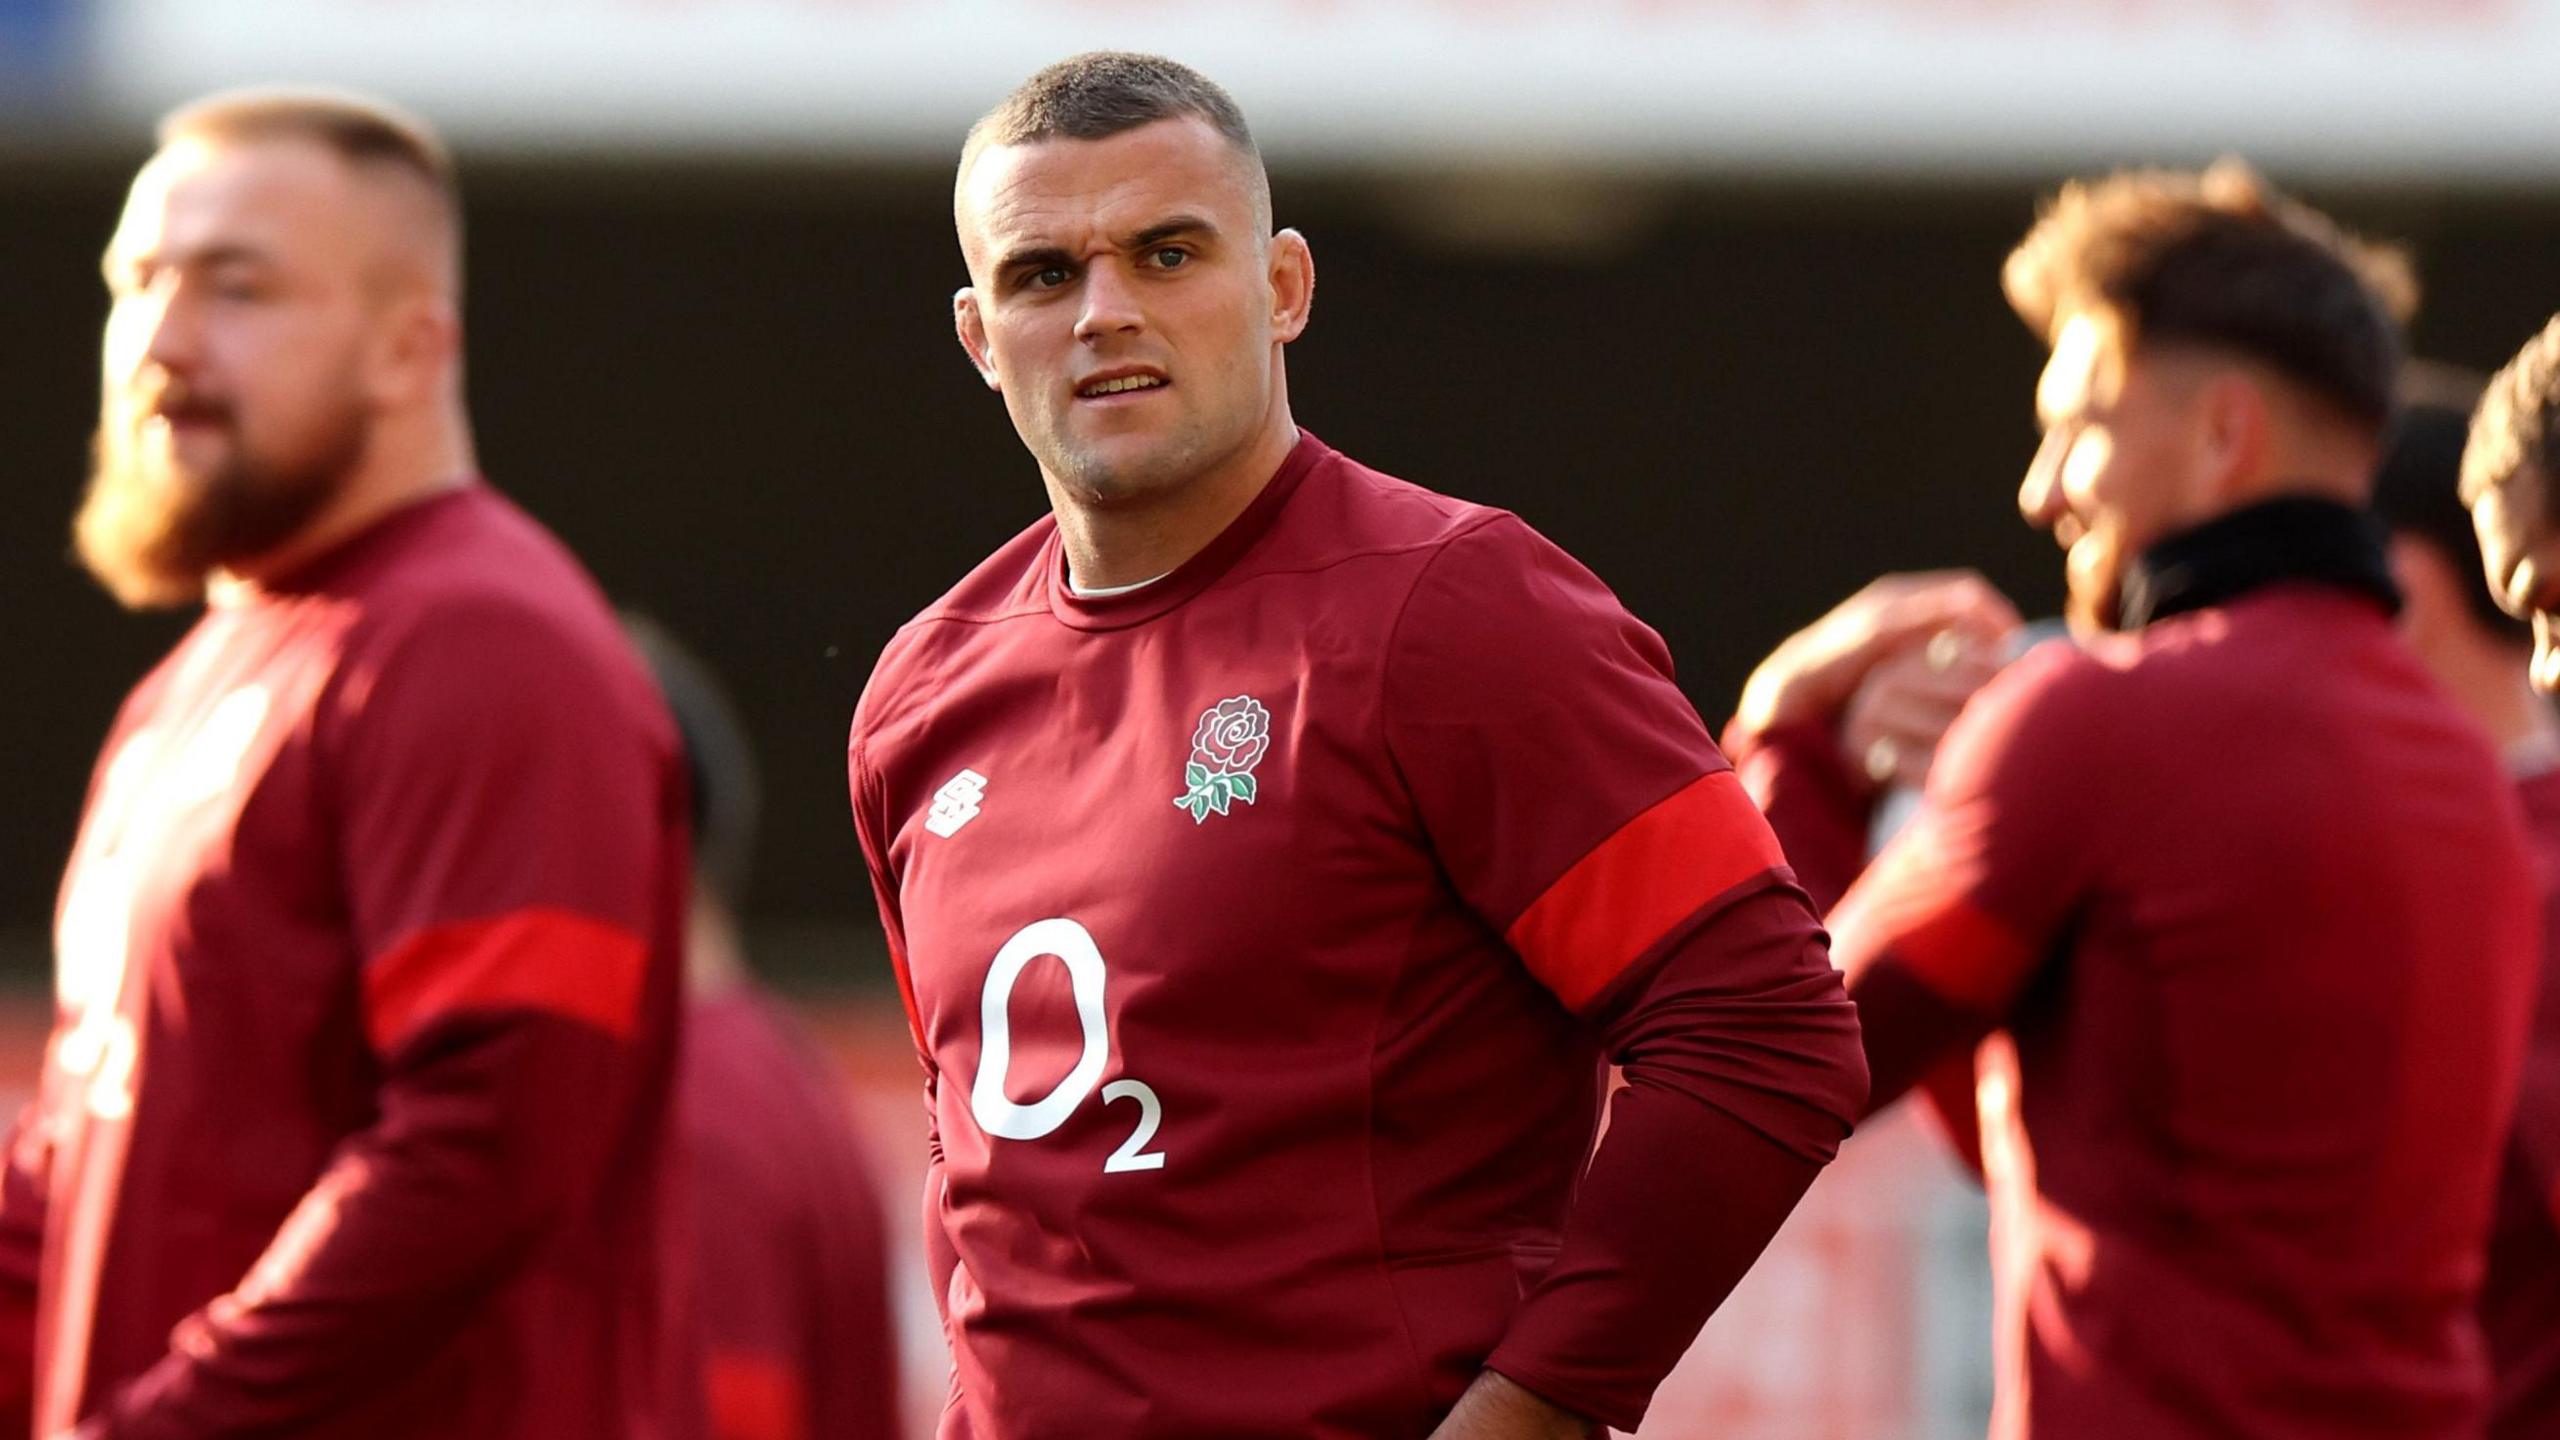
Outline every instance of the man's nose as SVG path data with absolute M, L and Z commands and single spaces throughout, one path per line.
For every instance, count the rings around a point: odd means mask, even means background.
M 125 313 L 117 317 L 131 326 L 131 369 L 139 369 L 144 361 L 163 370 L 184 373 L 200 359 L 202 336 L 196 306 L 169 288 L 163 287 L 128 298 L 118 308 Z
M 2560 695 L 2560 636 L 2555 636 L 2554 620 L 2547 612 L 2536 610 L 2532 616 L 2535 650 L 2530 673 L 2534 688 L 2547 695 Z
M 1130 333 L 1144 328 L 1144 317 L 1133 280 L 1112 262 L 1093 265 L 1085 276 L 1076 333 L 1078 339 L 1090 343 L 1112 333 Z

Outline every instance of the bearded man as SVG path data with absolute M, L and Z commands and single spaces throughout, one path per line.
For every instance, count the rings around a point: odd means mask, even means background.
M 664 1149 L 688 867 L 683 766 L 665 709 L 594 585 L 557 541 L 478 479 L 460 385 L 460 219 L 449 161 L 425 128 L 371 101 L 266 91 L 216 96 L 168 117 L 104 257 L 109 293 L 96 469 L 75 527 L 81 559 L 129 607 L 205 604 L 200 621 L 127 700 L 103 749 L 57 911 L 58 1012 L 38 1098 L 12 1140 L 0 1221 L 0 1372 L 39 1436 L 160 1440 L 208 1436 L 666 1436 L 692 1433 L 660 1254 L 672 1236 Z

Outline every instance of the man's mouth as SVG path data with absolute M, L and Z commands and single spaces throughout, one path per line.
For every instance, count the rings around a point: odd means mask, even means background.
M 185 429 L 221 425 L 229 421 L 228 407 L 217 401 L 192 395 L 164 394 L 143 408 L 145 421 L 158 420 L 173 429 Z
M 1079 385 L 1075 393 L 1079 399 L 1095 399 L 1167 387 L 1171 383 L 1165 377 L 1150 373 L 1130 373 L 1089 380 Z

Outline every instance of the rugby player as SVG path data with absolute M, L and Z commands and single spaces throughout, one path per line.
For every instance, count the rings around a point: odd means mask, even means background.
M 2135 172 L 2066 187 L 2006 263 L 2007 297 L 2051 350 L 2036 396 L 2045 438 L 2020 488 L 2021 511 L 2065 545 L 2070 612 L 2082 642 L 2036 648 L 1970 700 L 1936 752 L 1921 809 L 1829 916 L 1882 1106 L 1964 1056 L 1995 1027 L 2014 1037 L 2015 1071 L 1985 1093 L 2018 1123 L 2024 1148 L 1984 1147 L 2001 1228 L 1999 1437 L 2453 1437 L 2479 1434 L 2488 1397 L 2477 1315 L 2480 1258 L 2537 980 L 2538 901 L 2516 796 L 2485 736 L 2445 695 L 2394 628 L 2400 599 L 2364 504 L 2393 406 L 2406 266 L 2228 162 L 2202 173 Z M 1987 628 L 1978 582 L 1940 577 L 1873 587 L 1775 653 L 1754 676 L 1730 738 L 1792 851 L 1799 833 L 1864 824 L 1836 784 L 1838 707 L 1867 668 L 1936 631 Z
M 361 98 L 259 91 L 212 97 L 168 117 L 107 249 L 102 418 L 76 545 L 97 579 L 129 606 L 205 606 L 195 625 L 128 698 L 106 739 L 60 896 L 57 1016 L 36 1104 L 12 1140 L 0 1224 L 7 1372 L 41 1436 L 109 1440 L 281 1437 L 688 1437 L 694 1380 L 674 1309 L 666 1138 L 687 874 L 684 776 L 670 719 L 595 586 L 555 538 L 478 478 L 462 397 L 460 216 L 446 152 L 418 123 Z
M 1094 53 L 1037 74 L 970 132 L 954 204 L 970 284 L 954 299 L 958 338 L 1036 460 L 1052 508 L 894 638 L 859 704 L 849 747 L 853 806 L 926 1072 L 933 1136 L 925 1234 L 958 1367 L 943 1440 L 1394 1440 L 1577 1436 L 1639 1421 L 1653 1389 L 1833 1152 L 1865 1092 L 1852 1015 L 1812 914 L 1765 825 L 1672 681 L 1665 649 L 1594 577 L 1516 518 L 1378 474 L 1297 428 L 1282 356 L 1307 324 L 1315 275 L 1307 240 L 1273 225 L 1265 172 L 1234 102 L 1196 72 L 1154 57 Z M 1595 1156 L 1604 1067 L 1624 1072 Z
M 2437 366 L 2412 366 L 2392 443 L 2375 482 L 2374 510 L 2387 530 L 2393 571 L 2405 600 L 2401 626 L 2414 650 L 2496 745 L 2524 807 L 2541 865 L 2545 918 L 2543 959 L 2531 1042 L 2498 1188 L 2480 1312 L 2492 1365 L 2491 1440 L 2523 1440 L 2560 1433 L 2560 987 L 2560 719 L 2528 682 L 2533 637 L 2528 625 L 2504 614 L 2485 585 L 2479 542 L 2459 497 L 2462 456 L 2481 382 Z

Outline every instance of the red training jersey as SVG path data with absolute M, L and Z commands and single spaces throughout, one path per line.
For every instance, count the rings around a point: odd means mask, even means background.
M 683 1437 L 690 1385 L 666 1285 L 675 1279 L 665 1146 L 687 865 L 682 771 L 672 724 L 601 596 L 559 543 L 496 493 L 476 484 L 402 509 L 280 582 L 221 597 L 124 704 L 97 769 L 57 914 L 58 1016 L 36 1105 L 14 1139 L 0 1235 L 32 1321 L 36 1433 L 160 1440 L 247 1434 L 302 1437 Z
M 896 1328 L 889 1291 L 885 1225 L 873 1176 L 848 1106 L 843 1081 L 771 997 L 744 983 L 688 1004 L 678 1107 L 693 1177 L 696 1297 L 712 1440 L 893 1440 L 901 1429 Z
M 897 635 L 860 703 L 850 747 L 854 807 L 926 1070 L 933 1132 L 926 1233 L 957 1366 L 943 1440 L 1386 1440 L 1424 1436 L 1487 1365 L 1565 1407 L 1625 1427 L 1843 1135 L 1865 1089 L 1851 1008 L 1771 835 L 1675 686 L 1663 648 L 1593 577 L 1511 515 L 1455 501 L 1363 468 L 1308 437 L 1230 529 L 1168 577 L 1124 595 L 1074 595 L 1052 519 L 1036 523 Z M 1604 1059 L 1626 1074 L 1595 1157 Z
M 2483 1240 L 2538 966 L 2536 908 L 2517 803 L 2484 736 L 2441 693 L 2376 602 L 2323 584 L 2283 583 L 2088 644 L 2039 646 L 1977 695 L 1943 742 L 1920 810 L 1829 916 L 1858 1000 L 1881 1104 L 2000 1024 L 2014 1035 L 2015 1066 L 1986 1081 L 1985 1116 L 2014 1118 L 2025 1152 L 1984 1140 L 2001 1264 L 1996 1436 L 2424 1440 L 2478 1436 L 2487 1412 L 2477 1301 Z M 1834 737 L 1804 728 L 1734 740 L 1790 847 L 1841 791 Z
M 2544 943 L 2533 1027 L 2490 1235 L 2481 1312 L 2491 1357 L 2493 1382 L 2490 1435 L 2496 1440 L 2538 1440 L 2560 1434 L 2560 768 L 2544 768 L 2517 781 L 2538 855 L 2544 907 Z

